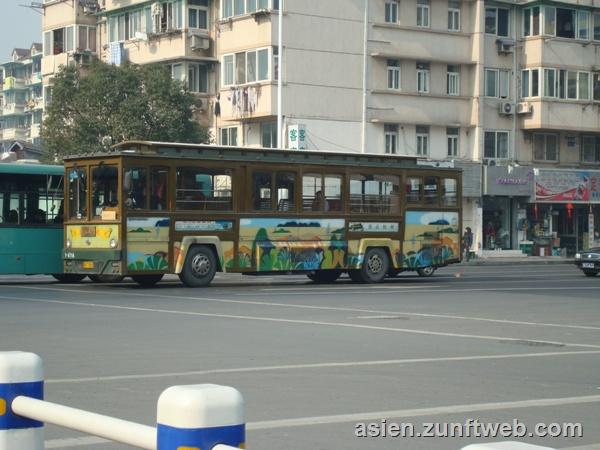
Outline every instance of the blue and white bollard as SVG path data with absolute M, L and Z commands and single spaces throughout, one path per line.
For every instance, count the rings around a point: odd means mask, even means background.
M 245 448 L 245 427 L 243 398 L 239 391 L 231 387 L 208 384 L 201 385 L 175 386 L 166 389 L 159 398 L 157 409 L 157 450 L 210 450 L 217 445 L 222 444 L 239 448 Z
M 44 450 L 44 437 L 43 422 L 27 419 L 16 415 L 12 412 L 11 405 L 14 398 L 20 396 L 25 396 L 37 399 L 43 399 L 43 367 L 41 358 L 34 353 L 16 352 L 0 352 L 0 450 L 13 450 L 17 449 L 38 450 Z

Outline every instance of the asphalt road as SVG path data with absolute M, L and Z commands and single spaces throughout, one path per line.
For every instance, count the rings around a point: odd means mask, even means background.
M 186 289 L 174 277 L 152 289 L 142 289 L 132 283 L 63 285 L 44 277 L 0 277 L 0 350 L 32 351 L 44 357 L 47 400 L 151 425 L 155 423 L 156 399 L 166 387 L 182 384 L 215 383 L 237 387 L 245 397 L 248 428 L 247 449 L 392 449 L 455 450 L 484 438 L 407 437 L 355 437 L 356 423 L 411 423 L 416 432 L 423 431 L 423 423 L 465 423 L 469 418 L 491 424 L 518 421 L 532 430 L 537 423 L 581 423 L 582 438 L 525 438 L 521 441 L 557 448 L 600 449 L 600 277 L 587 278 L 572 265 L 516 265 L 512 266 L 456 266 L 440 270 L 432 279 L 404 275 L 375 286 L 355 285 L 345 278 L 330 286 L 314 285 L 301 276 L 257 277 L 219 276 L 209 289 Z M 64 449 L 113 450 L 131 448 L 49 425 L 46 429 L 46 448 Z

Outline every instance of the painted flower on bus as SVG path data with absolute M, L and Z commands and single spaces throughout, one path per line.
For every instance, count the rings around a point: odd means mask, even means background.
M 403 253 L 402 258 L 402 266 L 406 268 L 414 268 L 445 264 L 449 260 L 459 258 L 460 252 L 460 239 L 459 218 L 457 212 L 425 211 L 408 211 L 406 216 Z

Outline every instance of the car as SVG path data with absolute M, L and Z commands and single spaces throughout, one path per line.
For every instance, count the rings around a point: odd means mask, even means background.
M 587 276 L 593 277 L 600 273 L 600 247 L 595 247 L 586 252 L 576 253 L 575 258 L 575 263 L 584 273 Z

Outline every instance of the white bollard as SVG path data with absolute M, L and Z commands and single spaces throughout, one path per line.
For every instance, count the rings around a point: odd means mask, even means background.
M 33 353 L 19 352 L 0 352 L 0 450 L 13 450 L 17 449 L 38 450 L 44 450 L 44 436 L 43 423 L 18 416 L 12 411 L 11 405 L 14 398 L 20 396 L 25 396 L 37 399 L 43 399 L 43 367 L 41 358 Z
M 243 398 L 239 391 L 231 387 L 208 384 L 200 385 L 176 386 L 166 389 L 159 398 L 157 409 L 157 450 L 210 450 L 219 445 L 223 445 L 239 448 L 245 448 L 245 427 Z
M 503 442 L 483 444 L 474 444 L 463 448 L 462 450 L 556 450 L 551 448 L 518 442 L 510 441 L 506 441 L 508 442 Z

